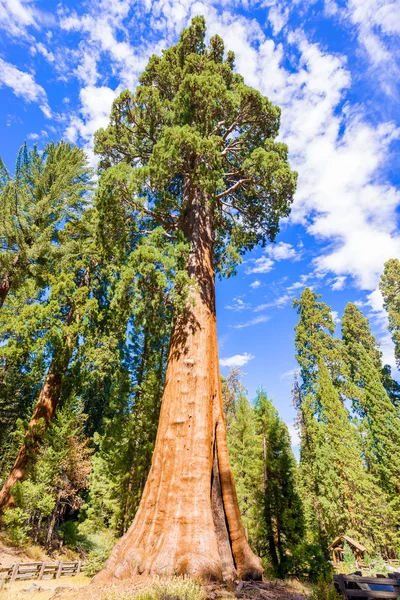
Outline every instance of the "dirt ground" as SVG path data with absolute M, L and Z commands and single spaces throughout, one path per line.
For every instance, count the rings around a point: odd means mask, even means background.
M 60 580 L 50 580 L 38 582 L 17 582 L 7 585 L 0 594 L 0 600 L 103 600 L 105 596 L 124 600 L 125 596 L 131 597 L 131 593 L 138 592 L 149 584 L 149 580 L 140 578 L 131 581 L 99 587 L 94 585 L 88 585 L 91 581 L 86 577 L 81 575 L 77 577 L 64 578 Z M 308 600 L 308 591 L 302 584 L 296 581 L 289 582 L 277 581 L 269 582 L 244 582 L 235 585 L 230 589 L 221 584 L 204 585 L 204 600 Z M 38 590 L 34 585 L 43 589 Z
M 62 593 L 67 593 L 67 598 L 71 590 L 74 590 L 88 586 L 90 579 L 83 575 L 72 577 L 64 577 L 59 579 L 18 581 L 11 583 L 5 583 L 0 581 L 0 600 L 49 600 L 50 598 L 59 599 Z

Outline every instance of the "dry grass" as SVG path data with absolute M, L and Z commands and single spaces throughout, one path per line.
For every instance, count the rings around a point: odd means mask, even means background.
M 0 600 L 47 600 L 59 597 L 64 591 L 68 592 L 72 587 L 72 590 L 85 587 L 89 584 L 90 579 L 82 574 L 74 577 L 67 577 L 59 579 L 18 581 L 4 584 L 0 581 Z M 36 586 L 37 590 L 29 592 L 23 591 Z
M 309 596 L 309 590 L 296 580 L 290 581 L 246 582 L 235 583 L 229 586 L 215 583 L 202 584 L 188 577 L 158 578 L 149 578 L 137 577 L 131 580 L 112 582 L 107 586 L 93 585 L 75 591 L 71 590 L 56 598 L 60 600 L 240 600 L 307 600 Z

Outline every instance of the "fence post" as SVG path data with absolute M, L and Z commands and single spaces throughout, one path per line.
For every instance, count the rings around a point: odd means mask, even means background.
M 38 577 L 38 580 L 42 580 L 44 573 L 45 568 L 47 564 L 46 562 L 43 562 L 40 569 Z
M 56 579 L 60 578 L 62 570 L 62 561 L 60 561 L 59 564 L 58 569 L 56 575 Z
M 12 572 L 11 574 L 10 581 L 14 581 L 18 573 L 19 565 L 20 564 L 16 563 L 13 566 Z

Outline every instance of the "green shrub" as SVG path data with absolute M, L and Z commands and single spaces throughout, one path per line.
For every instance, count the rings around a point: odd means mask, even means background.
M 88 534 L 85 538 L 83 546 L 88 550 L 88 555 L 85 561 L 85 572 L 90 578 L 101 570 L 105 562 L 108 558 L 116 541 L 113 535 L 113 533 L 108 530 L 103 530 L 96 533 Z
M 332 580 L 328 580 L 323 578 L 318 581 L 318 582 L 313 588 L 309 600 L 341 600 L 341 597 L 335 589 Z
M 387 574 L 388 572 L 388 567 L 381 555 L 377 554 L 374 558 L 373 561 L 374 565 L 372 571 L 373 574 Z
M 286 571 L 288 575 L 295 575 L 301 578 L 306 577 L 311 581 L 318 581 L 321 577 L 328 578 L 332 573 L 332 566 L 326 559 L 319 545 L 305 542 L 295 547 L 291 554 L 293 555 L 287 557 L 286 565 Z
M 357 566 L 355 558 L 353 552 L 347 542 L 345 542 L 344 545 L 344 552 L 343 561 L 344 571 L 347 573 L 351 573 L 357 570 Z
M 66 521 L 60 526 L 59 530 L 61 531 L 64 545 L 73 550 L 76 550 L 78 545 L 82 541 L 82 537 L 79 533 L 79 524 L 75 521 Z
M 4 512 L 3 521 L 7 534 L 11 542 L 19 546 L 24 546 L 28 540 L 28 535 L 27 535 L 29 528 L 28 523 L 29 515 L 21 508 L 15 508 L 13 509 L 9 509 Z

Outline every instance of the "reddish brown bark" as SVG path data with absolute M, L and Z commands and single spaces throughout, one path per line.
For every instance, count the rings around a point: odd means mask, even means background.
M 18 481 L 23 480 L 28 464 L 36 452 L 40 440 L 54 417 L 60 396 L 63 377 L 68 367 L 69 361 L 71 356 L 73 343 L 71 336 L 65 336 L 63 346 L 56 352 L 51 364 L 30 421 L 29 426 L 14 464 L 8 477 L 0 491 L 0 514 L 8 507 L 12 505 L 13 501 L 11 493 L 11 489 Z
M 188 262 L 188 273 L 194 281 L 186 311 L 177 320 L 171 336 L 165 386 L 152 465 L 139 508 L 131 527 L 116 545 L 103 570 L 95 578 L 96 582 L 105 583 L 114 578 L 123 579 L 139 574 L 189 574 L 203 578 L 232 579 L 235 570 L 240 578 L 260 578 L 262 574 L 261 563 L 249 547 L 242 524 L 228 455 L 218 360 L 215 305 L 215 286 L 213 266 L 211 211 L 207 198 L 200 194 L 187 192 L 187 213 L 184 230 L 193 247 Z
M 8 273 L 6 273 L 3 277 L 0 283 L 0 308 L 2 307 L 7 296 L 10 288 L 10 281 Z

